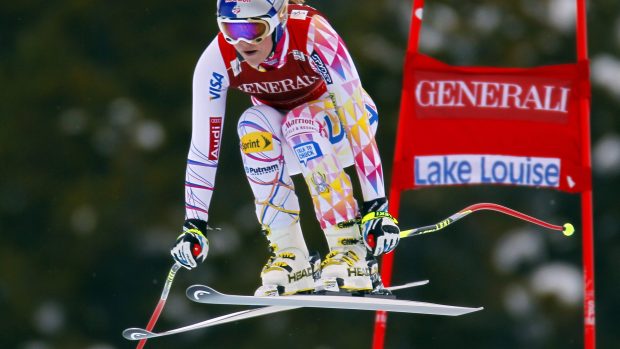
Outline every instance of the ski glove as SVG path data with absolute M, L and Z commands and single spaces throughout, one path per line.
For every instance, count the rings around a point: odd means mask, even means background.
M 361 229 L 364 242 L 369 251 L 375 256 L 390 252 L 395 249 L 400 239 L 400 230 L 397 225 L 397 220 L 387 212 L 387 200 L 381 198 L 369 202 L 365 202 L 363 210 L 364 214 L 361 221 Z
M 208 253 L 209 245 L 208 239 L 206 238 L 207 222 L 197 219 L 187 219 L 183 226 L 183 231 L 176 240 L 175 244 L 171 250 L 171 254 L 175 261 L 182 265 L 185 268 L 190 270 L 198 266 L 198 262 L 203 262 L 206 258 Z

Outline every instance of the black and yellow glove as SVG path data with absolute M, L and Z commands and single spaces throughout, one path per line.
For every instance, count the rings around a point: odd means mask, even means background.
M 369 202 L 365 202 L 362 209 L 361 231 L 365 245 L 374 256 L 378 256 L 385 253 L 388 253 L 395 249 L 400 239 L 399 235 L 400 231 L 395 218 L 387 212 L 387 200 L 383 197 Z
M 184 222 L 183 231 L 176 240 L 175 244 L 171 250 L 171 254 L 175 261 L 177 262 L 187 269 L 192 269 L 198 266 L 198 262 L 203 262 L 207 256 L 209 248 L 209 243 L 206 237 L 207 226 L 207 222 L 197 219 L 189 219 Z

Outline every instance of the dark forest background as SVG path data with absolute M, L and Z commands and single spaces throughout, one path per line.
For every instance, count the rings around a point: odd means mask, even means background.
M 162 283 L 172 262 L 168 252 L 183 222 L 183 182 L 191 125 L 191 80 L 195 62 L 217 31 L 214 1 L 57 1 L 21 0 L 0 3 L 0 348 L 37 349 L 116 349 L 136 346 L 120 337 L 124 327 L 144 327 L 161 293 Z M 386 348 L 583 348 L 580 231 L 571 240 L 499 214 L 480 212 L 441 232 L 403 241 L 396 253 L 394 283 L 431 279 L 429 285 L 400 293 L 403 298 L 466 306 L 484 306 L 486 310 L 457 318 L 390 314 Z M 428 0 L 420 50 L 452 64 L 526 67 L 575 61 L 574 0 Z M 616 0 L 589 1 L 589 44 L 593 82 L 592 129 L 595 218 L 598 347 L 617 348 L 620 279 L 618 273 L 620 202 L 620 3 Z M 180 271 L 157 329 L 166 330 L 232 311 L 239 308 L 193 304 L 183 296 L 187 285 L 206 282 L 225 292 L 250 294 L 259 283 L 259 271 L 267 257 L 266 243 L 254 215 L 253 199 L 242 169 L 233 122 L 226 123 L 220 164 L 209 224 L 223 228 L 210 234 L 211 252 L 205 264 L 193 272 Z M 380 109 L 379 142 L 389 183 L 411 6 L 408 0 L 316 0 L 308 2 L 326 14 L 348 45 L 366 87 Z M 304 309 L 151 341 L 150 348 L 370 348 L 374 315 L 367 312 Z M 496 202 L 558 224 L 569 221 L 580 227 L 579 196 L 531 188 L 489 187 L 461 187 L 413 191 L 404 194 L 400 215 L 402 228 L 431 224 L 474 202 Z M 302 202 L 302 223 L 310 248 L 327 252 L 302 182 L 296 179 Z M 234 120 L 249 104 L 248 98 L 234 92 L 229 98 L 228 120 Z

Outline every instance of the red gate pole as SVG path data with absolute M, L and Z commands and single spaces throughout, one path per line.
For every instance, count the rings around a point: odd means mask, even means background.
M 595 297 L 594 274 L 594 243 L 593 220 L 593 201 L 592 186 L 590 182 L 589 188 L 581 193 L 582 227 L 582 246 L 584 301 L 584 349 L 595 349 L 596 345 L 595 334 Z M 587 31 L 587 12 L 585 0 L 577 0 L 576 5 L 577 13 L 576 26 L 577 56 L 578 62 L 588 62 Z M 582 152 L 582 164 L 591 174 L 591 149 L 590 126 L 590 103 L 588 98 L 582 97 L 580 101 L 581 129 L 581 133 L 583 147 Z
M 410 28 L 407 49 L 405 56 L 405 63 L 410 52 L 417 53 L 418 49 L 419 38 L 422 22 L 424 4 L 424 0 L 413 0 L 412 17 Z M 400 206 L 401 189 L 401 185 L 395 185 L 394 176 L 396 169 L 396 164 L 402 155 L 398 145 L 402 141 L 397 133 L 396 146 L 392 170 L 392 178 L 389 197 L 390 213 L 397 218 Z M 373 349 L 383 349 L 385 342 L 385 335 L 387 327 L 387 312 L 383 311 L 377 311 L 375 317 L 374 332 L 372 346 Z M 381 259 L 381 274 L 382 280 L 385 286 L 391 285 L 392 272 L 393 266 L 394 252 L 384 255 Z M 402 122 L 402 117 L 398 123 Z M 403 83 L 405 78 L 403 76 Z

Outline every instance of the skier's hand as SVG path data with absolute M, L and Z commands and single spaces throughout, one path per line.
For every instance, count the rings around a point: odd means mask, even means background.
M 387 200 L 381 198 L 369 202 L 365 202 L 363 206 L 363 216 L 361 222 L 361 229 L 364 242 L 369 251 L 375 256 L 390 252 L 395 249 L 400 239 L 400 230 L 397 225 L 398 221 L 387 212 Z
M 400 239 L 400 230 L 396 224 L 398 222 L 388 212 L 382 211 L 372 212 L 365 215 L 362 219 L 362 233 L 365 245 L 371 251 L 374 256 L 378 256 L 382 254 L 390 252 L 395 249 Z
M 198 262 L 203 262 L 207 256 L 209 247 L 209 243 L 206 237 L 207 223 L 204 221 L 197 219 L 187 219 L 183 226 L 183 231 L 176 240 L 175 244 L 171 250 L 171 254 L 175 261 L 177 262 L 187 269 L 192 269 L 198 266 Z

